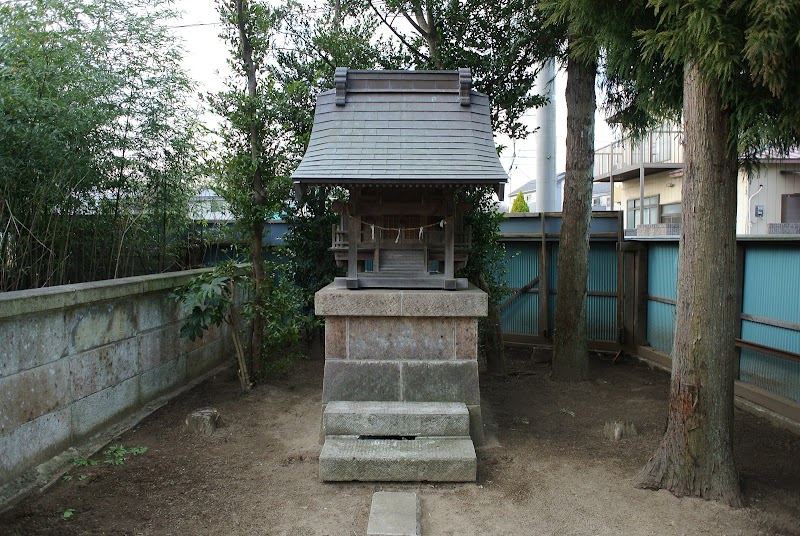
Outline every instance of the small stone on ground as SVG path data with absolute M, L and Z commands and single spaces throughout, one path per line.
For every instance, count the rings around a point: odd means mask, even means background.
M 637 430 L 633 422 L 627 421 L 622 422 L 616 421 L 610 421 L 605 423 L 604 428 L 604 434 L 607 439 L 614 441 L 619 441 L 626 438 L 636 437 L 638 434 Z
M 211 408 L 196 411 L 188 415 L 185 421 L 184 431 L 191 433 L 209 436 L 213 434 L 217 427 L 222 426 L 223 422 L 220 413 L 215 409 Z
M 420 536 L 420 507 L 418 495 L 413 492 L 377 492 L 373 495 L 367 530 L 367 536 Z

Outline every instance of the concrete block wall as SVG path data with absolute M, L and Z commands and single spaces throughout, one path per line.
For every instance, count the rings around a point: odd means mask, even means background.
M 221 363 L 233 351 L 228 326 L 215 327 L 195 342 L 180 338 L 181 315 L 178 306 L 166 297 L 173 290 L 204 270 L 136 277 L 0 294 L 0 486 L 35 466 L 140 408 L 157 397 L 180 387 Z
M 315 294 L 315 313 L 325 317 L 325 367 L 323 387 L 323 404 L 337 401 L 463 402 L 470 410 L 471 434 L 476 444 L 483 443 L 483 436 L 478 375 L 478 318 L 487 315 L 488 295 L 474 287 L 457 291 L 426 290 L 372 289 L 349 290 L 331 285 Z

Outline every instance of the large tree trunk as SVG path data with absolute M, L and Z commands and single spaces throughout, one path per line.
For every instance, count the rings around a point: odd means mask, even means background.
M 685 166 L 682 193 L 683 206 L 679 255 L 676 315 L 668 422 L 665 435 L 659 447 L 640 474 L 640 487 L 669 490 L 677 496 L 693 496 L 722 501 L 733 506 L 742 506 L 742 500 L 732 450 L 735 314 L 735 229 L 737 160 L 735 148 L 729 145 L 731 123 L 729 114 L 722 110 L 718 90 L 703 79 L 696 62 L 691 58 L 685 66 L 684 93 L 684 148 Z
M 588 379 L 589 373 L 586 320 L 586 304 L 588 273 L 589 233 L 593 173 L 595 92 L 596 62 L 589 63 L 570 57 L 568 61 L 566 94 L 567 108 L 566 169 L 560 238 L 558 249 L 558 274 L 554 340 L 552 379 L 562 381 L 580 381 Z
M 265 198 L 261 162 L 261 142 L 256 115 L 257 83 L 254 63 L 252 57 L 252 48 L 248 32 L 246 12 L 250 9 L 245 0 L 236 0 L 237 23 L 241 46 L 240 52 L 247 78 L 248 94 L 248 112 L 250 116 L 249 141 L 253 167 L 252 186 L 255 207 L 251 233 L 251 244 L 252 254 L 254 314 L 251 325 L 251 338 L 250 353 L 253 376 L 260 380 L 262 369 L 262 344 L 265 324 L 262 312 L 263 305 L 262 289 L 265 279 L 262 241 L 265 222 L 262 210 L 257 210 L 265 205 Z

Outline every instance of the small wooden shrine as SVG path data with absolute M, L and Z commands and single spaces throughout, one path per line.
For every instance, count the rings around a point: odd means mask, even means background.
M 332 248 L 338 262 L 347 267 L 347 275 L 315 293 L 315 314 L 325 318 L 325 361 L 320 478 L 326 481 L 475 481 L 478 461 L 473 446 L 484 442 L 478 375 L 478 319 L 487 315 L 488 294 L 455 277 L 456 269 L 469 259 L 470 235 L 459 193 L 473 188 L 490 186 L 500 195 L 507 177 L 499 162 L 492 136 L 488 98 L 472 90 L 470 71 L 355 71 L 336 69 L 336 89 L 319 94 L 309 147 L 293 177 L 300 196 L 308 185 L 338 186 L 347 190 L 347 200 L 334 205 L 341 218 L 332 233 Z
M 300 196 L 306 186 L 324 185 L 345 187 L 349 194 L 347 202 L 335 204 L 341 219 L 332 231 L 332 247 L 338 263 L 347 268 L 346 277 L 337 279 L 334 285 L 349 288 L 406 288 L 454 290 L 467 287 L 467 281 L 455 278 L 456 270 L 467 262 L 470 246 L 470 232 L 464 222 L 465 206 L 457 201 L 459 190 L 487 186 L 494 188 L 501 199 L 507 176 L 498 159 L 492 135 L 488 97 L 472 90 L 470 69 L 454 71 L 361 71 L 338 68 L 335 75 L 336 89 L 319 94 L 309 147 L 293 178 Z

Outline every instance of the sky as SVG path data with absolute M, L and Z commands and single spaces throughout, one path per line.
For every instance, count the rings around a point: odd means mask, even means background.
M 227 63 L 228 52 L 227 46 L 218 36 L 220 29 L 215 0 L 176 0 L 175 9 L 184 13 L 180 18 L 170 23 L 176 36 L 184 41 L 185 53 L 183 63 L 186 70 L 198 83 L 198 91 L 203 93 L 221 91 L 224 87 L 223 81 L 229 70 Z M 507 140 L 495 140 L 508 147 L 500 157 L 510 179 L 505 191 L 509 192 L 533 179 L 536 161 L 534 134 L 525 139 L 512 144 Z M 565 164 L 566 124 L 566 104 L 564 93 L 566 86 L 566 77 L 563 69 L 558 69 L 556 76 L 556 173 L 563 172 Z M 612 132 L 605 122 L 602 114 L 599 110 L 596 114 L 595 147 L 600 148 L 613 142 Z M 533 118 L 533 110 L 525 114 L 523 122 L 531 122 Z M 206 114 L 203 120 L 214 121 L 214 115 Z

